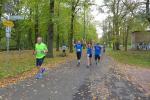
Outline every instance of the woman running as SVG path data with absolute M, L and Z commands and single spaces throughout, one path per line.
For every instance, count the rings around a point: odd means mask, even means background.
M 92 45 L 93 44 L 89 43 L 87 45 L 86 43 L 87 53 L 86 51 L 87 55 L 87 67 L 89 68 L 90 65 L 92 65 Z

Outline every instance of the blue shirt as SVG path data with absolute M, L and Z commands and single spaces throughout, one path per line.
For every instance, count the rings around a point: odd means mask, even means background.
M 92 54 L 92 48 L 87 47 L 87 54 Z
M 75 44 L 76 52 L 82 52 L 82 46 L 83 48 L 82 44 Z
M 101 46 L 97 45 L 94 46 L 95 51 L 95 55 L 100 55 L 101 53 Z

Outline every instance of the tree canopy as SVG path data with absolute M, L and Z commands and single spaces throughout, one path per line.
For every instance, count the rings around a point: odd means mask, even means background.
M 72 40 L 75 39 L 73 40 L 83 39 L 83 35 L 85 31 L 87 40 L 98 39 L 97 37 L 96 30 L 96 25 L 89 19 L 88 18 L 92 16 L 89 9 L 90 5 L 86 4 L 86 8 L 85 6 L 86 1 L 80 0 L 0 0 L 0 46 L 1 50 L 6 48 L 5 33 L 5 26 L 2 25 L 2 21 L 7 20 L 6 18 L 10 13 L 10 16 L 15 16 L 13 15 L 22 16 L 25 18 L 22 20 L 13 20 L 15 26 L 12 28 L 11 39 L 11 49 L 32 49 L 34 46 L 34 42 L 35 44 L 37 36 L 42 36 L 44 40 L 44 42 L 48 44 L 50 51 L 49 53 L 51 54 L 50 56 L 52 57 L 52 50 L 56 47 L 58 51 L 61 45 L 65 43 L 65 44 L 69 46 L 70 50 L 71 53 L 72 51 Z M 87 14 L 84 14 L 84 10 L 85 12 Z M 93 1 L 89 1 L 87 2 L 91 2 Z M 85 20 L 84 22 L 84 18 L 85 16 Z

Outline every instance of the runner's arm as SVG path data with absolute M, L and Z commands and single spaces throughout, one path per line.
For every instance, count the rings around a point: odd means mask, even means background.
M 48 53 L 48 49 L 46 45 L 45 46 L 44 54 L 45 52 L 47 54 Z
M 82 39 L 84 45 L 87 47 L 87 43 L 85 39 Z
M 33 55 L 36 55 L 37 52 L 35 51 L 37 50 L 33 50 Z
M 33 51 L 33 55 L 36 55 L 37 51 L 36 50 L 36 44 L 33 49 L 35 49 Z

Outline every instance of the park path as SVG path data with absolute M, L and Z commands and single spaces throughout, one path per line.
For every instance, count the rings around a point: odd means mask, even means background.
M 59 65 L 57 68 L 48 71 L 48 74 L 42 79 L 37 80 L 33 78 L 30 78 L 20 82 L 17 84 L 8 86 L 8 87 L 0 89 L 0 100 L 150 100 L 150 98 L 145 96 L 143 91 L 139 89 L 138 88 L 135 84 L 133 84 L 125 78 L 123 74 L 119 73 L 119 71 L 117 71 L 116 66 L 114 62 L 110 57 L 104 56 L 101 63 L 96 66 L 93 62 L 92 66 L 90 68 L 86 68 L 86 58 L 82 59 L 82 62 L 79 68 L 76 65 L 76 61 L 66 62 L 66 64 Z

